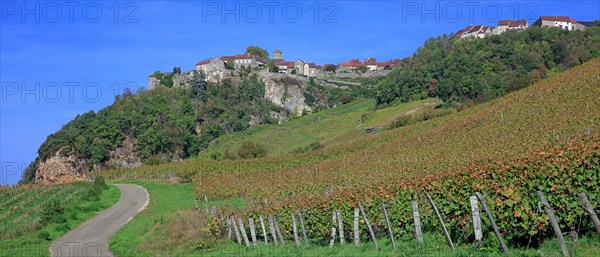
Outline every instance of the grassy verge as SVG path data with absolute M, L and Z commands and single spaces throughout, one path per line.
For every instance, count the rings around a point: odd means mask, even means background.
M 39 223 L 35 228 L 22 233 L 20 235 L 6 238 L 4 237 L 0 238 L 0 256 L 4 257 L 33 256 L 49 256 L 48 249 L 52 241 L 67 233 L 98 213 L 99 212 L 117 203 L 120 197 L 120 190 L 116 187 L 110 186 L 106 189 L 101 191 L 97 196 L 89 197 L 85 196 L 93 185 L 90 183 L 85 183 L 79 182 L 68 185 L 57 186 L 44 195 L 33 201 L 41 204 L 41 201 L 51 198 L 60 204 L 59 207 L 62 211 L 49 217 L 48 221 Z M 42 218 L 47 207 L 43 207 L 40 213 L 34 213 L 29 215 Z M 35 208 L 35 204 L 28 204 L 23 213 L 28 213 L 28 210 Z M 50 195 L 53 190 L 58 190 L 58 194 Z M 18 206 L 17 202 L 14 206 Z
M 120 230 L 110 241 L 110 249 L 116 256 L 158 256 L 162 255 L 175 256 L 186 256 L 191 250 L 198 239 L 198 235 L 204 227 L 203 220 L 195 218 L 193 211 L 194 203 L 194 184 L 183 184 L 142 181 L 121 182 L 122 183 L 132 183 L 142 186 L 147 189 L 150 195 L 150 203 L 147 208 L 140 213 Z M 240 209 L 245 207 L 245 202 L 241 199 L 213 201 L 209 204 L 224 208 Z M 204 209 L 203 201 L 200 201 L 199 209 Z

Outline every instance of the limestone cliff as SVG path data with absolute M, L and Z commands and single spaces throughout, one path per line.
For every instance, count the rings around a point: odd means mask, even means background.
M 262 78 L 265 85 L 265 98 L 277 105 L 286 109 L 292 113 L 298 116 L 302 115 L 302 111 L 305 110 L 309 113 L 314 109 L 306 104 L 304 94 L 306 88 L 307 80 L 306 78 L 301 76 L 289 75 L 274 73 L 260 73 L 260 77 Z
M 60 150 L 53 156 L 45 161 L 40 161 L 36 174 L 35 181 L 44 184 L 55 184 L 70 183 L 70 182 L 87 180 L 88 178 L 86 174 L 88 169 L 85 160 L 79 160 L 75 155 L 64 156 Z

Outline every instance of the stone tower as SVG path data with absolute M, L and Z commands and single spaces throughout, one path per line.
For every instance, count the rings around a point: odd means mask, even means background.
M 276 49 L 273 53 L 273 59 L 276 60 L 283 60 L 282 56 L 282 52 L 278 49 Z

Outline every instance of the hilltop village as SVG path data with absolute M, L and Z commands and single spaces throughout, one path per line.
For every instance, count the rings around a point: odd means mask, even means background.
M 215 83 L 229 76 L 235 76 L 245 69 L 249 71 L 255 71 L 264 75 L 271 73 L 294 75 L 298 77 L 322 79 L 328 79 L 370 77 L 384 76 L 392 70 L 403 65 L 403 60 L 397 58 L 385 61 L 379 61 L 371 56 L 362 60 L 355 58 L 336 64 L 324 64 L 320 65 L 314 62 L 309 62 L 302 59 L 292 60 L 285 60 L 282 51 L 278 49 L 272 53 L 272 59 L 258 56 L 252 53 L 248 53 L 214 57 L 205 59 L 195 64 L 195 72 L 203 71 L 207 81 Z M 500 35 L 510 30 L 527 30 L 530 26 L 526 18 L 521 20 L 499 20 L 496 27 L 480 25 L 471 25 L 450 34 L 450 38 L 456 39 L 477 38 L 482 38 L 493 35 Z M 594 26 L 594 22 L 579 21 L 567 16 L 542 16 L 532 24 L 532 26 L 551 27 L 557 27 L 564 30 L 578 30 L 583 31 L 587 27 Z M 179 69 L 171 73 L 165 73 L 157 72 L 149 76 L 149 88 L 152 89 L 161 83 L 161 79 L 173 80 L 172 85 L 177 86 L 185 84 L 193 75 L 194 71 L 183 72 Z

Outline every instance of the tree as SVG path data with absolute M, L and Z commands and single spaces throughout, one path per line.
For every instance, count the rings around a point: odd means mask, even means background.
M 332 64 L 327 64 L 323 66 L 323 70 L 326 71 L 335 72 L 336 68 L 336 66 Z
M 264 49 L 260 47 L 256 46 L 250 46 L 246 49 L 246 53 L 248 53 L 253 54 L 262 59 L 265 60 L 269 59 L 269 55 L 268 52 Z
M 37 169 L 37 165 L 39 161 L 39 158 L 36 158 L 35 160 L 31 162 L 23 172 L 21 181 L 24 183 L 31 183 L 35 182 L 35 178 Z
M 279 72 L 279 68 L 278 67 L 274 61 L 269 61 L 268 65 L 269 71 L 270 72 L 276 73 Z
M 226 61 L 225 64 L 225 68 L 229 70 L 233 70 L 235 69 L 234 62 L 232 61 Z
M 197 71 L 199 72 L 195 72 L 193 77 L 190 83 L 191 84 L 190 91 L 191 94 L 193 98 L 203 101 L 206 101 L 206 89 L 207 83 L 205 79 L 205 76 L 203 71 Z
M 174 67 L 173 70 L 173 74 L 181 74 L 181 67 Z

